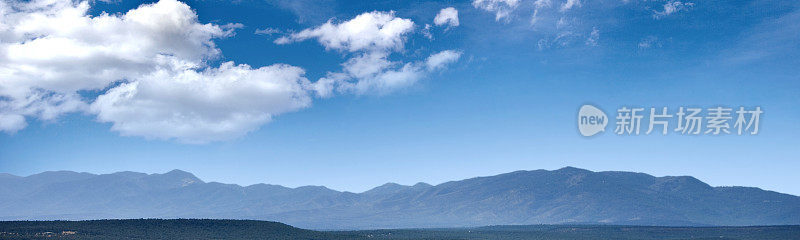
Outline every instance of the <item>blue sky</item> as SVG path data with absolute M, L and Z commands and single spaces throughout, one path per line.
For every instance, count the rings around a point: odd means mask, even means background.
M 800 113 L 800 4 L 794 1 L 539 1 L 449 1 L 445 2 L 349 1 L 183 1 L 196 15 L 186 39 L 142 38 L 154 51 L 134 50 L 131 54 L 105 53 L 106 58 L 80 55 L 87 64 L 73 66 L 48 54 L 37 60 L 49 64 L 44 67 L 15 55 L 14 47 L 49 37 L 80 40 L 91 54 L 98 49 L 125 49 L 108 40 L 84 38 L 49 29 L 36 38 L 15 36 L 13 31 L 2 32 L 0 75 L 10 79 L 0 85 L 0 120 L 24 118 L 26 125 L 13 124 L 0 134 L 0 172 L 27 175 L 55 169 L 103 173 L 129 170 L 155 174 L 181 168 L 205 180 L 246 185 L 263 182 L 290 186 L 323 185 L 333 189 L 359 192 L 387 182 L 413 184 L 417 182 L 438 183 L 517 170 L 550 169 L 572 166 L 594 170 L 638 171 L 657 175 L 692 175 L 714 186 L 744 185 L 800 195 L 800 153 L 797 149 Z M 697 136 L 669 135 L 618 136 L 609 131 L 588 139 L 577 134 L 575 119 L 578 107 L 588 103 L 602 108 L 610 116 L 621 106 L 677 108 L 681 106 L 717 107 L 759 106 L 764 110 L 758 135 Z M 320 28 L 327 23 L 337 28 L 359 16 L 385 17 L 398 23 L 413 22 L 410 28 L 398 27 L 400 35 L 366 39 L 370 45 L 360 48 L 355 37 Z M 202 94 L 181 91 L 180 80 L 192 73 L 207 73 L 197 80 L 225 84 L 225 76 L 249 83 L 286 75 L 285 89 L 260 92 L 234 87 L 206 88 Z M 103 11 L 122 19 L 126 12 L 150 1 L 91 1 L 86 18 L 101 16 Z M 348 71 L 348 62 L 375 55 L 378 60 L 365 62 L 367 66 L 380 65 L 383 59 L 392 64 L 365 78 Z M 200 65 L 177 71 L 157 61 L 128 59 L 152 53 Z M 24 85 L 34 78 L 20 73 L 24 64 L 55 72 L 45 83 Z M 132 83 L 138 83 L 138 101 L 126 102 L 109 94 Z M 448 6 L 457 10 L 458 23 L 435 24 L 435 15 Z M 71 74 L 88 68 L 113 71 L 106 78 Z M 328 96 L 312 87 L 323 78 L 336 80 Z M 248 74 L 228 76 L 222 64 L 230 61 L 251 66 L 233 69 Z M 46 96 L 26 105 L 15 104 L 35 93 Z M 180 122 L 174 115 L 197 116 L 197 121 Z M 446 61 L 433 66 L 430 59 L 440 52 Z M 165 71 L 154 73 L 150 67 L 120 67 L 151 64 Z M 7 24 L 26 31 L 18 19 Z M 163 9 L 181 11 L 182 2 Z M 276 64 L 295 68 L 261 69 Z M 81 29 L 84 36 L 103 31 Z M 204 94 L 220 94 L 224 97 L 207 99 Z M 382 78 L 389 71 L 399 78 Z M 238 122 L 237 113 L 250 117 Z M 386 84 L 390 80 L 401 81 L 401 85 Z M 228 130 L 216 133 L 209 126 Z M 64 68 L 46 68 L 56 63 Z

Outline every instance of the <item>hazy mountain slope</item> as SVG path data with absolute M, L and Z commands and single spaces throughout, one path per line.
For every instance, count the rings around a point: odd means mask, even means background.
M 447 182 L 434 186 L 422 183 L 411 186 L 389 183 L 362 193 L 341 192 L 318 186 L 288 188 L 276 185 L 258 184 L 244 187 L 232 184 L 206 183 L 189 173 L 177 170 L 162 174 L 149 174 L 126 172 L 99 175 L 69 172 L 48 172 L 25 177 L 6 175 L 0 178 L 0 219 L 87 219 L 110 218 L 225 218 L 274 220 L 305 228 L 361 228 L 440 227 L 516 224 L 563 223 L 597 223 L 651 225 L 749 225 L 800 224 L 800 197 L 747 187 L 712 187 L 692 177 L 654 177 L 648 174 L 624 172 L 595 172 L 570 167 L 552 171 L 519 171 L 493 176 Z

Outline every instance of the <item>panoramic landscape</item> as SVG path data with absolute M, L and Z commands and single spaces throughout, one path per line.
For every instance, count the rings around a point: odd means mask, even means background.
M 479 177 L 433 185 L 421 182 L 410 186 L 388 183 L 360 193 L 342 192 L 319 186 L 305 186 L 294 188 L 265 184 L 244 186 L 204 181 L 187 172 L 176 170 L 161 174 L 126 172 L 99 175 L 66 171 L 46 172 L 25 177 L 6 175 L 0 179 L 0 220 L 74 220 L 144 218 L 199 218 L 264 220 L 275 221 L 306 229 L 367 229 L 473 227 L 493 225 L 566 224 L 670 226 L 721 226 L 800 225 L 800 197 L 749 187 L 713 187 L 691 176 L 654 177 L 643 173 L 621 172 L 596 172 L 570 167 L 555 170 L 517 171 L 493 176 Z
M 555 170 L 517 171 L 493 176 L 479 177 L 433 185 L 421 182 L 411 186 L 388 183 L 360 193 L 342 192 L 319 186 L 286 187 L 266 184 L 244 186 L 204 181 L 185 171 L 175 170 L 161 174 L 122 172 L 101 175 L 66 171 L 46 172 L 23 177 L 6 174 L 0 178 L 0 221 L 0 237 L 14 239 L 58 237 L 67 239 L 150 238 L 177 239 L 247 239 L 258 238 L 281 239 L 604 239 L 717 239 L 794 239 L 800 237 L 800 197 L 749 187 L 712 187 L 691 176 L 655 177 L 644 173 L 622 172 L 595 172 L 571 167 Z M 128 220 L 87 220 L 91 219 L 132 219 Z M 249 219 L 245 220 L 214 220 L 210 219 Z
M 641 239 L 800 239 L 800 126 L 800 0 L 147 0 L 0 0 L 0 239 L 587 239 L 596 240 Z
M 467 240 L 490 239 L 509 240 L 514 239 L 541 240 L 596 239 L 639 240 L 662 239 L 727 239 L 750 240 L 781 239 L 796 239 L 800 231 L 800 226 L 705 227 L 663 227 L 641 226 L 589 225 L 532 225 L 494 226 L 467 228 L 403 229 L 344 231 L 315 231 L 296 228 L 278 222 L 243 220 L 176 219 L 169 220 L 150 219 L 133 219 L 127 220 L 54 221 L 0 222 L 0 236 L 4 239 L 187 239 L 278 239 L 282 240 L 341 239 L 416 239 Z

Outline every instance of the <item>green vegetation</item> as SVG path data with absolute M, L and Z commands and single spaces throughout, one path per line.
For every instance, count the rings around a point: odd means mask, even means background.
M 421 229 L 342 231 L 316 231 L 300 229 L 281 223 L 265 221 L 237 220 L 179 219 L 166 220 L 155 219 L 136 219 L 132 220 L 53 221 L 8 221 L 0 222 L 0 239 L 334 239 L 461 239 L 556 239 L 724 239 L 756 239 L 760 240 L 777 239 L 800 239 L 800 226 L 711 227 L 658 227 L 636 226 L 586 225 L 539 225 L 517 226 L 494 226 L 473 228 Z

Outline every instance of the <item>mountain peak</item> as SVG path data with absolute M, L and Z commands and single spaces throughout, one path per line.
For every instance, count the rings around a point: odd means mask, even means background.
M 568 167 L 565 167 L 555 170 L 555 172 L 574 173 L 589 173 L 593 171 L 574 167 L 570 166 L 566 166 Z
M 426 183 L 419 182 L 412 186 L 403 185 L 391 182 L 390 182 L 363 192 L 363 194 L 372 195 L 376 195 L 393 194 L 398 193 L 409 190 L 416 191 L 422 189 L 426 189 L 434 186 Z
M 179 169 L 174 169 L 166 173 L 163 174 L 167 175 L 190 175 L 194 176 L 193 174 Z
M 423 182 L 419 182 L 417 183 L 411 187 L 415 188 L 425 188 L 432 187 L 433 185 Z
M 160 181 L 164 181 L 168 184 L 178 184 L 182 186 L 185 186 L 196 183 L 205 183 L 201 179 L 197 178 L 194 174 L 184 171 L 177 169 L 175 169 L 163 174 L 153 174 L 149 176 Z
M 402 185 L 397 183 L 391 182 L 389 182 L 375 188 L 394 188 L 403 187 L 407 187 L 406 185 Z
M 363 194 L 371 195 L 390 194 L 398 192 L 409 188 L 409 186 L 399 184 L 391 182 L 371 189 L 367 191 L 363 192 Z
M 163 174 L 165 176 L 181 177 L 186 178 L 192 178 L 196 179 L 197 177 L 193 174 L 192 173 L 177 169 L 175 169 Z
M 293 189 L 297 190 L 310 191 L 315 192 L 313 191 L 322 192 L 336 192 L 336 191 L 325 186 L 315 185 L 308 185 L 304 186 L 301 186 Z

